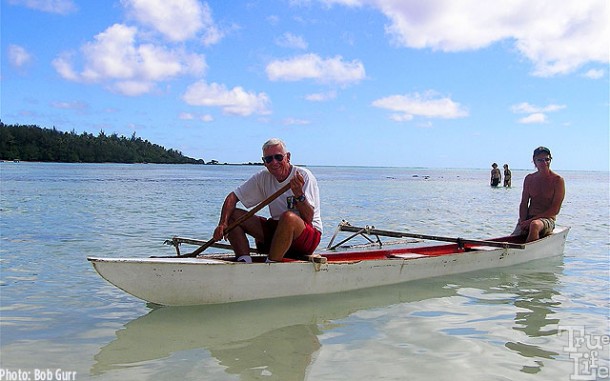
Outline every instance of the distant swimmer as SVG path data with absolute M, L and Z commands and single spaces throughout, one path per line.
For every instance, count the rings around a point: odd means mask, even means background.
M 500 184 L 501 180 L 501 173 L 496 163 L 492 163 L 491 177 L 490 184 L 492 187 L 496 187 Z
M 511 180 L 512 174 L 510 169 L 509 168 L 508 164 L 504 164 L 504 187 L 511 187 Z

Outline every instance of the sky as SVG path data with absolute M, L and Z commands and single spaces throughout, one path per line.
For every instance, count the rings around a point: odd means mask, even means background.
M 6 124 L 36 125 L 66 131 L 136 136 L 193 158 L 232 163 L 259 162 L 263 142 L 275 136 L 285 141 L 294 163 L 307 165 L 454 168 L 490 168 L 492 161 L 518 169 L 533 169 L 532 152 L 540 144 L 551 148 L 554 170 L 609 170 L 609 109 L 610 3 L 606 0 L 273 0 L 228 1 L 164 0 L 1 0 L 1 121 Z

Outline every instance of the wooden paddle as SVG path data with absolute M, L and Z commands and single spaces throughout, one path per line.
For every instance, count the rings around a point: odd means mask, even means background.
M 255 215 L 258 211 L 262 209 L 288 190 L 290 189 L 290 183 L 288 183 L 281 188 L 270 196 L 254 207 L 249 211 L 236 220 L 225 229 L 224 234 L 228 233 L 232 230 L 251 217 Z M 218 241 L 212 238 L 194 251 L 190 253 L 182 255 L 177 256 L 183 258 L 186 257 L 195 257 Z

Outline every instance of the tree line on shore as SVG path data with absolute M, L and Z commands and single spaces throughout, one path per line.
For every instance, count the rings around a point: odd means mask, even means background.
M 74 130 L 70 132 L 63 132 L 56 129 L 43 128 L 33 125 L 6 125 L 0 121 L 0 160 L 15 160 L 48 162 L 101 163 L 107 162 L 118 163 L 148 163 L 171 164 L 205 164 L 204 159 L 194 159 L 183 155 L 180 151 L 165 148 L 136 136 L 135 131 L 130 138 L 115 134 L 106 135 L 102 129 L 97 136 L 84 132 L 79 135 Z

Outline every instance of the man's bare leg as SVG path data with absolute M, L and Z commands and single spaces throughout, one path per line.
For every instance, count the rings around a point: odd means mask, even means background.
M 237 226 L 227 234 L 227 238 L 232 246 L 237 258 L 250 255 L 250 244 L 246 234 L 248 234 L 260 241 L 264 240 L 264 235 L 262 226 L 258 217 L 254 216 Z M 248 212 L 241 209 L 236 209 L 231 217 L 231 223 L 232 223 Z
M 540 233 L 544 228 L 544 224 L 539 220 L 535 220 L 530 223 L 528 236 L 525 242 L 529 242 L 537 240 L 540 238 Z
M 301 235 L 305 228 L 305 222 L 297 215 L 290 212 L 285 212 L 281 217 L 274 235 L 268 256 L 269 260 L 276 261 L 281 261 L 284 256 L 289 249 L 295 239 Z

